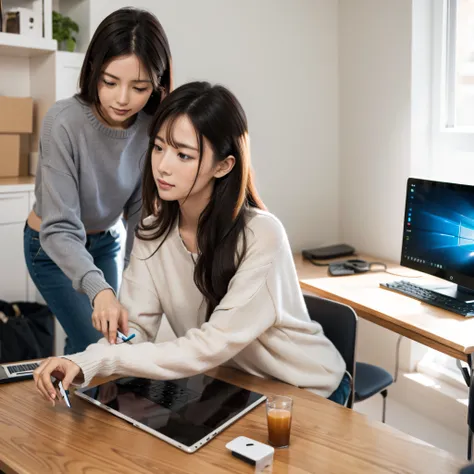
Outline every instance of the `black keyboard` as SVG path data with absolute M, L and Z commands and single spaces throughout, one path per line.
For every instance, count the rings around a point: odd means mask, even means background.
M 381 287 L 409 296 L 424 302 L 441 308 L 467 317 L 474 316 L 474 303 L 468 303 L 462 302 L 456 299 L 422 287 L 407 281 L 401 280 L 403 281 L 391 282 L 393 283 L 380 284 Z

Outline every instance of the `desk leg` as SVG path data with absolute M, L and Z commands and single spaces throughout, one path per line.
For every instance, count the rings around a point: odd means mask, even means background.
M 474 373 L 473 358 L 470 353 L 468 356 L 468 362 L 470 370 L 470 380 L 468 400 L 468 442 L 467 457 L 468 461 L 471 461 L 472 455 L 472 443 L 473 433 L 472 429 L 474 426 L 474 407 L 472 402 L 474 395 Z
M 467 361 L 470 369 L 462 366 L 461 361 L 457 359 L 456 363 L 462 374 L 468 388 L 468 414 L 467 418 L 468 430 L 468 438 L 467 457 L 468 461 L 471 461 L 472 455 L 472 443 L 473 437 L 474 417 L 474 407 L 472 401 L 474 397 L 474 364 L 473 358 L 470 353 L 467 357 Z
M 471 429 L 469 427 L 468 429 L 468 441 L 467 460 L 470 461 L 471 461 L 472 455 L 472 436 L 473 434 Z
M 403 338 L 403 336 L 401 335 L 399 335 L 396 346 L 396 359 L 395 364 L 394 383 L 396 383 L 397 382 L 399 370 L 399 361 L 400 345 Z

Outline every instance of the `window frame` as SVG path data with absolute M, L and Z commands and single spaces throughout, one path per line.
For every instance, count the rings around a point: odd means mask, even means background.
M 455 126 L 454 122 L 455 106 L 455 64 L 457 0 L 435 0 L 433 7 L 432 43 L 433 47 L 432 64 L 433 75 L 432 94 L 432 128 L 431 133 L 433 156 L 434 161 L 443 157 L 437 155 L 436 150 L 459 152 L 474 152 L 474 127 Z

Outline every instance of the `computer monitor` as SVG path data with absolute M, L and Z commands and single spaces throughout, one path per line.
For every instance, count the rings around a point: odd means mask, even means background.
M 436 290 L 438 292 L 466 302 L 474 301 L 474 186 L 465 185 L 410 178 L 407 183 L 406 203 L 401 262 L 404 266 L 430 274 L 452 283 Z

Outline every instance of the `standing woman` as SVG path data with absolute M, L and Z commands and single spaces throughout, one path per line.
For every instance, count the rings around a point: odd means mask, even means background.
M 135 228 L 141 214 L 141 174 L 148 143 L 147 127 L 160 102 L 172 89 L 173 80 L 170 48 L 165 32 L 156 17 L 147 11 L 125 7 L 110 14 L 98 27 L 87 50 L 80 76 L 80 92 L 72 98 L 59 101 L 50 108 L 43 122 L 35 189 L 36 202 L 28 218 L 24 232 L 24 253 L 30 275 L 41 294 L 67 334 L 65 354 L 81 351 L 101 337 L 101 332 L 108 329 L 108 338 L 113 344 L 118 327 L 127 332 L 128 313 L 116 297 L 123 269 L 122 249 L 126 230 L 125 264 L 127 263 L 133 242 Z

